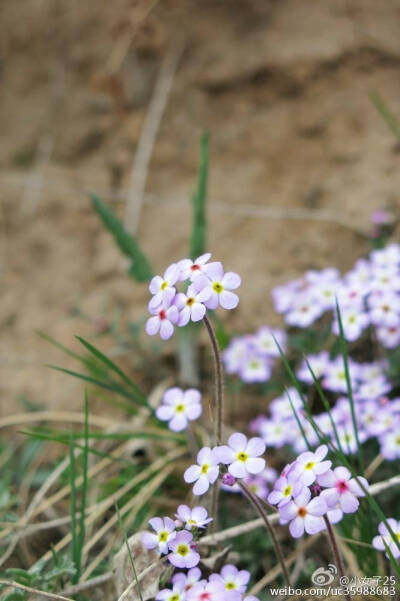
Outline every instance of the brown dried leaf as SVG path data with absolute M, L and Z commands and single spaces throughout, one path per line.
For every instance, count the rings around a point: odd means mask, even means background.
M 160 561 L 159 554 L 154 550 L 148 550 L 142 545 L 141 540 L 143 532 L 139 532 L 128 539 L 128 544 L 130 549 L 138 580 L 143 601 L 146 601 L 155 597 L 159 589 L 159 582 L 161 575 L 165 569 L 164 564 Z M 135 576 L 132 567 L 131 561 L 126 544 L 124 544 L 115 557 L 113 562 L 114 572 L 114 579 L 119 601 L 140 601 L 140 596 L 137 588 Z

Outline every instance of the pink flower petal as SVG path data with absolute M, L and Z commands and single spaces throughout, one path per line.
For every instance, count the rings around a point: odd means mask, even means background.
M 249 458 L 246 462 L 246 468 L 249 473 L 253 474 L 257 474 L 263 471 L 265 467 L 265 460 L 261 458 Z
M 222 283 L 225 289 L 231 290 L 235 289 L 239 287 L 241 283 L 241 279 L 239 275 L 233 272 L 228 272 L 223 276 Z
M 228 442 L 229 445 L 234 451 L 238 452 L 245 451 L 247 444 L 247 438 L 244 434 L 237 432 L 236 432 L 229 437 Z
M 160 323 L 159 318 L 156 316 L 148 319 L 146 325 L 146 331 L 148 335 L 155 335 L 159 331 Z
M 237 307 L 239 303 L 239 297 L 235 294 L 226 290 L 225 290 L 219 295 L 220 297 L 220 303 L 223 308 L 229 310 L 233 309 Z

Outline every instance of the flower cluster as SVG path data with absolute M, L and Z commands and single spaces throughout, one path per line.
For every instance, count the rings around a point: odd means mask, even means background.
M 196 543 L 199 533 L 212 521 L 204 507 L 198 506 L 191 508 L 186 505 L 179 505 L 174 520 L 168 517 L 154 517 L 148 522 L 154 532 L 145 532 L 142 537 L 142 543 L 146 549 L 157 549 L 160 554 L 167 555 L 169 562 L 176 568 L 189 570 L 185 572 L 176 572 L 171 579 L 171 588 L 162 589 L 156 596 L 156 600 L 163 601 L 258 601 L 255 597 L 245 595 L 250 576 L 249 572 L 244 570 L 239 571 L 234 565 L 225 565 L 219 573 L 212 573 L 207 580 L 203 578 L 200 570 L 197 566 L 201 560 Z
M 189 467 L 184 474 L 184 480 L 188 483 L 194 483 L 193 494 L 198 496 L 207 492 L 209 488 L 218 478 L 222 464 L 230 475 L 232 485 L 236 479 L 242 479 L 259 474 L 265 469 L 265 460 L 260 456 L 264 454 L 266 445 L 262 439 L 258 437 L 254 437 L 249 439 L 242 433 L 234 433 L 229 437 L 227 445 L 218 446 L 213 448 L 205 447 L 200 450 L 197 456 L 197 463 Z M 229 486 L 229 482 L 225 483 Z
M 233 338 L 223 353 L 223 360 L 226 371 L 230 374 L 238 374 L 243 381 L 248 383 L 257 382 L 265 382 L 270 378 L 275 360 L 280 356 L 279 347 L 283 350 L 286 350 L 286 335 L 284 331 L 277 329 L 273 329 L 267 326 L 261 326 L 255 334 L 238 337 Z
M 204 507 L 198 506 L 191 508 L 186 505 L 180 505 L 177 510 L 175 520 L 168 517 L 155 517 L 149 520 L 149 524 L 154 531 L 153 533 L 147 532 L 142 535 L 142 544 L 148 549 L 157 549 L 161 554 L 168 555 L 169 562 L 176 567 L 181 568 L 193 568 L 199 563 L 200 557 L 198 552 L 195 538 L 200 530 L 204 529 L 212 520 Z
M 400 399 L 389 400 L 386 395 L 391 391 L 391 384 L 387 377 L 386 372 L 388 367 L 385 360 L 372 363 L 358 363 L 349 359 L 349 374 L 355 403 L 359 442 L 362 443 L 371 438 L 377 438 L 382 455 L 388 460 L 400 458 Z M 354 454 L 357 449 L 357 442 L 355 438 L 349 399 L 345 395 L 347 391 L 346 375 L 342 357 L 331 359 L 326 351 L 310 356 L 300 366 L 297 372 L 298 379 L 306 384 L 313 384 L 313 379 L 309 366 L 325 391 L 338 395 L 329 415 L 326 411 L 314 416 L 314 420 L 321 431 L 335 441 L 336 437 L 331 420 L 333 418 L 343 454 Z M 318 445 L 318 438 L 303 412 L 303 405 L 298 391 L 290 387 L 285 394 L 272 400 L 269 407 L 270 416 L 260 416 L 251 422 L 250 429 L 259 435 L 270 446 L 278 448 L 289 444 L 297 452 L 305 451 L 305 442 L 298 424 L 299 419 L 310 446 Z M 293 414 L 291 402 L 298 418 Z
M 185 259 L 171 265 L 167 268 L 163 276 L 157 275 L 150 282 L 149 289 L 152 295 L 148 308 L 151 315 L 146 324 L 146 331 L 150 336 L 159 333 L 162 340 L 167 340 L 173 335 L 175 325 L 181 327 L 186 325 L 191 321 L 196 322 L 203 319 L 207 309 L 214 310 L 220 305 L 226 309 L 235 309 L 239 302 L 239 297 L 231 290 L 235 290 L 241 285 L 241 279 L 236 273 L 230 272 L 225 273 L 221 262 L 209 262 L 212 254 L 206 253 L 195 260 Z M 184 282 L 188 284 L 187 290 L 179 292 L 177 288 L 178 284 Z
M 192 568 L 186 574 L 182 572 L 178 572 L 174 574 L 171 580 L 172 588 L 167 588 L 160 591 L 156 597 L 156 601 L 257 601 L 256 597 L 252 596 L 246 595 L 246 591 L 250 577 L 250 573 L 245 570 L 238 570 L 233 564 L 228 564 L 222 567 L 220 573 L 212 573 L 207 579 L 203 578 L 199 568 Z
M 171 430 L 177 432 L 183 431 L 187 428 L 189 421 L 196 420 L 202 414 L 201 393 L 195 389 L 189 389 L 185 391 L 177 387 L 169 388 L 164 394 L 161 405 L 157 408 L 156 413 L 157 418 L 163 421 L 168 421 L 168 425 Z
M 342 520 L 344 514 L 353 513 L 358 509 L 359 503 L 358 498 L 364 496 L 363 488 L 368 489 L 368 483 L 364 477 L 352 478 L 348 469 L 341 466 L 332 469 L 332 462 L 326 459 L 328 449 L 326 445 L 321 445 L 313 452 L 307 451 L 299 455 L 295 461 L 285 467 L 268 497 L 270 503 L 277 506 L 280 516 L 280 524 L 289 524 L 289 531 L 294 538 L 299 538 L 305 533 L 312 535 L 326 528 L 325 516 L 332 523 L 337 523 Z
M 302 278 L 292 281 L 273 290 L 273 297 L 275 309 L 284 316 L 286 323 L 291 326 L 306 328 L 316 321 L 327 311 L 333 311 L 334 315 L 332 330 L 338 336 L 339 326 L 336 314 L 336 298 L 340 307 L 344 333 L 347 340 L 354 341 L 360 337 L 367 327 L 373 327 L 381 344 L 388 348 L 395 348 L 400 342 L 400 244 L 390 244 L 386 248 L 372 251 L 368 259 L 359 259 L 351 270 L 342 277 L 336 269 L 329 268 L 318 271 L 307 271 Z

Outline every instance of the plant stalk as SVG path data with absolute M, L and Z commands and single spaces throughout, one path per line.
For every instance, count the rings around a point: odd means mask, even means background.
M 222 443 L 224 410 L 223 393 L 223 372 L 221 356 L 218 344 L 212 324 L 206 314 L 203 319 L 205 325 L 210 338 L 214 359 L 215 383 L 215 417 L 216 417 L 214 429 L 216 444 L 220 445 Z
M 239 479 L 237 483 L 247 498 L 256 509 L 263 521 L 274 545 L 276 555 L 282 569 L 282 571 L 287 587 L 290 587 L 290 578 L 281 547 L 276 535 L 262 504 L 256 495 L 255 496 L 244 481 Z
M 325 515 L 323 518 L 326 525 L 327 531 L 327 535 L 330 541 L 334 558 L 337 566 L 340 577 L 341 582 L 345 574 L 345 570 L 343 560 L 341 556 L 334 531 L 332 525 L 329 520 L 329 518 Z M 351 596 L 347 594 L 343 596 L 347 601 L 351 601 Z

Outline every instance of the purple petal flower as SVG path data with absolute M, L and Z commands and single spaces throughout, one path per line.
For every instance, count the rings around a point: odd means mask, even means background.
M 243 478 L 251 474 L 259 474 L 265 467 L 265 460 L 259 457 L 265 452 L 265 444 L 261 438 L 255 437 L 248 440 L 244 434 L 240 433 L 235 433 L 230 436 L 228 440 L 228 445 L 217 447 L 215 451 L 218 461 L 229 466 L 228 471 L 236 478 Z
M 173 541 L 169 544 L 170 552 L 168 559 L 173 566 L 180 568 L 193 568 L 200 562 L 200 555 L 193 547 L 193 535 L 186 530 L 184 530 L 177 533 Z
M 187 530 L 191 530 L 193 527 L 202 529 L 206 527 L 207 524 L 211 522 L 213 518 L 209 518 L 207 510 L 203 507 L 197 506 L 192 509 L 189 508 L 189 506 L 183 504 L 178 507 L 177 511 L 176 516 L 180 521 L 184 523 Z
M 175 530 L 176 526 L 173 520 L 168 517 L 160 518 L 161 517 L 156 517 L 149 520 L 149 524 L 155 532 L 156 534 L 145 532 L 142 537 L 142 543 L 146 549 L 152 549 L 157 548 L 159 552 L 164 554 L 168 552 L 170 542 L 175 539 L 177 533 Z
M 195 420 L 202 414 L 201 395 L 197 389 L 189 389 L 185 391 L 179 388 L 175 387 L 167 390 L 164 394 L 162 404 L 156 409 L 156 415 L 158 419 L 169 422 L 169 428 L 173 431 L 179 432 L 186 429 L 189 421 Z
M 191 466 L 185 471 L 184 476 L 185 482 L 190 483 L 196 482 L 193 488 L 193 494 L 198 496 L 206 493 L 210 485 L 214 483 L 218 477 L 219 473 L 219 462 L 216 457 L 215 450 L 212 450 L 208 447 L 204 447 L 199 452 L 197 456 L 197 464 Z

